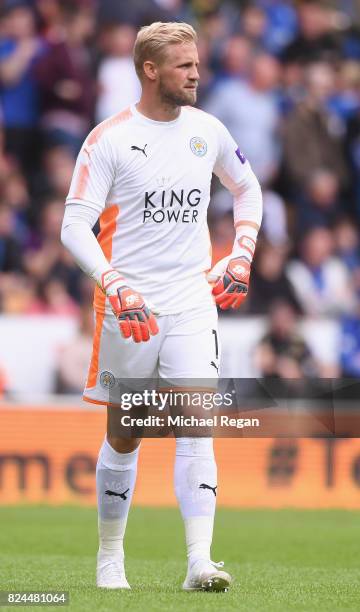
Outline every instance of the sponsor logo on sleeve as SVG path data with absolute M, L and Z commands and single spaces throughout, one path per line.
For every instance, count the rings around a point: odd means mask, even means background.
M 242 164 L 245 164 L 246 160 L 245 156 L 244 155 L 240 150 L 238 147 L 235 152 L 235 153 L 239 159 Z

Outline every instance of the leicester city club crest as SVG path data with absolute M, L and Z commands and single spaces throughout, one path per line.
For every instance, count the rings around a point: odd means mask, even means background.
M 103 371 L 100 376 L 100 383 L 101 387 L 110 389 L 114 387 L 116 382 L 114 376 L 111 372 L 107 371 Z
M 191 150 L 196 156 L 200 157 L 205 155 L 207 151 L 207 144 L 203 138 L 199 137 L 192 137 L 190 141 L 190 146 Z

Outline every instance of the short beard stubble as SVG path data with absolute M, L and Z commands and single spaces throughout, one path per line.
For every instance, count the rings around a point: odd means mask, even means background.
M 160 81 L 159 86 L 160 97 L 164 102 L 172 107 L 191 105 L 191 106 L 195 105 L 197 97 L 196 91 L 182 92 L 175 93 L 168 90 L 164 85 L 162 81 Z

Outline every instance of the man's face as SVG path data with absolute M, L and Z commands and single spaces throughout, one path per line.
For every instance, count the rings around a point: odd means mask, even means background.
M 166 102 L 175 106 L 192 105 L 196 104 L 198 82 L 199 78 L 198 68 L 199 62 L 197 48 L 195 43 L 184 43 L 180 44 L 169 45 L 162 62 L 158 67 L 158 78 L 159 92 L 162 99 Z

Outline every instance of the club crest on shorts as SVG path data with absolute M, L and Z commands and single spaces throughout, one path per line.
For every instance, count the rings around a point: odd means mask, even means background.
M 207 152 L 207 144 L 206 142 L 203 138 L 199 137 L 192 137 L 190 141 L 190 146 L 191 150 L 195 155 L 199 157 L 204 156 Z
M 111 372 L 107 371 L 103 371 L 100 376 L 100 384 L 102 388 L 109 389 L 114 387 L 116 382 L 114 376 Z

